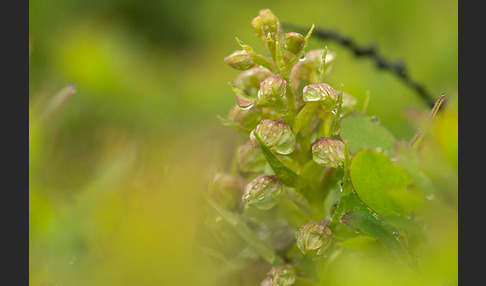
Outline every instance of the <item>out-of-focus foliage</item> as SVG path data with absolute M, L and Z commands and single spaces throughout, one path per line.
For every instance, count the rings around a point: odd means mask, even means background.
M 225 260 L 209 249 L 194 244 L 197 223 L 203 207 L 199 192 L 208 189 L 210 174 L 230 167 L 235 148 L 242 140 L 217 120 L 216 114 L 225 116 L 235 100 L 226 83 L 233 80 L 238 73 L 224 64 L 223 57 L 238 49 L 234 36 L 255 47 L 258 40 L 253 36 L 250 21 L 260 9 L 271 8 L 282 21 L 308 27 L 313 23 L 318 27 L 336 29 L 362 43 L 376 43 L 383 54 L 403 60 L 414 77 L 422 81 L 433 94 L 447 93 L 449 97 L 444 112 L 439 113 L 421 150 L 426 174 L 439 184 L 445 200 L 453 205 L 457 190 L 457 76 L 457 1 L 300 1 L 296 7 L 296 1 L 143 1 L 123 0 L 87 1 L 31 0 L 29 4 L 29 33 L 31 44 L 29 77 L 29 285 L 215 285 L 215 276 L 245 267 L 247 275 L 227 281 L 225 285 L 257 285 L 271 268 L 264 264 L 242 265 L 228 261 L 224 269 L 213 269 L 206 259 L 207 254 Z M 371 62 L 355 57 L 335 43 L 324 42 L 312 38 L 308 49 L 321 49 L 326 45 L 338 55 L 329 78 L 332 85 L 344 84 L 344 90 L 362 102 L 368 90 L 370 97 L 367 114 L 374 115 L 399 139 L 408 139 L 413 135 L 423 112 L 429 112 L 414 92 L 389 74 L 377 70 Z M 436 248 L 428 250 L 423 262 L 430 271 L 422 281 L 435 281 L 454 272 L 457 252 L 457 214 L 453 211 L 436 216 L 432 208 L 426 213 L 435 224 L 430 237 Z M 393 284 L 414 285 L 413 281 L 402 279 L 396 268 L 384 270 L 366 258 L 349 253 L 336 259 L 333 269 L 326 269 L 335 285 L 365 285 L 379 274 L 385 285 Z M 46 118 L 42 117 L 52 98 L 71 81 L 77 90 L 61 108 Z M 222 225 L 218 242 L 233 256 L 234 245 L 246 245 L 240 238 Z

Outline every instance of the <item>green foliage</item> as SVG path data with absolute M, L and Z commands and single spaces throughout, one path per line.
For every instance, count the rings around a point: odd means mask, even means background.
M 251 286 L 266 280 L 277 284 L 286 269 L 293 269 L 297 277 L 293 285 L 315 285 L 320 276 L 324 285 L 457 285 L 457 137 L 457 0 L 403 1 L 316 1 L 272 0 L 264 2 L 285 22 L 304 27 L 298 34 L 282 31 L 283 41 L 273 57 L 259 42 L 262 35 L 252 36 L 254 24 L 248 22 L 262 6 L 262 1 L 222 1 L 47 0 L 29 2 L 29 285 L 218 285 Z M 342 93 L 343 114 L 357 106 L 364 113 L 377 116 L 397 140 L 392 161 L 407 170 L 418 193 L 426 196 L 419 204 L 413 198 L 404 205 L 410 216 L 380 218 L 388 225 L 394 227 L 409 252 L 417 256 L 421 271 L 412 272 L 375 238 L 355 231 L 338 220 L 349 211 L 369 209 L 355 193 L 347 176 L 350 157 L 342 168 L 332 169 L 316 164 L 306 152 L 319 137 L 339 138 L 339 121 L 327 119 L 319 102 L 303 102 L 289 94 L 302 90 L 305 85 L 323 81 Z M 229 81 L 252 99 L 257 98 L 261 81 L 287 68 L 295 64 L 286 83 L 292 89 L 281 98 L 296 113 L 291 131 L 299 142 L 292 154 L 284 155 L 271 151 L 284 166 L 302 178 L 294 187 L 283 186 L 278 205 L 266 210 L 248 206 L 241 201 L 245 186 L 258 176 L 275 173 L 258 145 L 248 140 L 251 132 L 263 119 L 280 120 L 285 112 L 285 104 L 277 111 L 270 102 L 251 102 L 256 108 L 242 110 L 247 97 L 236 98 L 225 83 Z M 331 29 L 365 47 L 372 42 L 390 63 L 401 60 L 406 64 L 408 75 L 422 83 L 431 94 L 448 93 L 445 104 L 427 129 L 420 118 L 423 105 L 412 89 L 365 57 L 357 57 L 339 42 L 321 40 L 312 30 L 311 22 L 317 24 L 314 31 Z M 334 236 L 327 257 L 318 261 L 302 255 L 295 243 L 295 234 L 303 225 L 327 219 Z M 274 250 L 276 257 L 286 258 L 291 267 L 271 266 L 199 193 L 208 187 L 208 196 L 235 215 Z M 234 39 L 235 35 L 256 52 L 276 62 L 269 65 L 272 71 L 257 65 L 247 70 L 233 69 L 223 63 L 223 57 L 242 47 Z M 424 131 L 417 149 L 407 145 L 418 128 Z M 242 134 L 220 124 L 215 114 Z M 251 146 L 235 154 L 236 146 Z M 321 62 L 327 46 L 326 63 Z
M 421 142 L 413 140 L 409 144 L 398 139 L 374 117 L 370 117 L 356 109 L 357 99 L 341 90 L 334 88 L 325 81 L 335 54 L 326 48 L 322 50 L 304 51 L 314 26 L 305 37 L 296 33 L 282 34 L 279 19 L 269 10 L 264 8 L 252 22 L 254 34 L 261 39 L 267 50 L 267 54 L 258 54 L 254 48 L 238 40 L 243 51 L 235 52 L 226 58 L 226 64 L 238 70 L 255 69 L 250 61 L 260 65 L 259 69 L 266 69 L 266 76 L 256 79 L 244 70 L 230 86 L 235 93 L 238 104 L 233 107 L 262 117 L 260 122 L 254 121 L 242 128 L 235 128 L 246 136 L 246 150 L 252 144 L 254 152 L 260 151 L 267 164 L 263 167 L 262 158 L 253 153 L 242 153 L 242 146 L 235 155 L 239 165 L 232 169 L 232 174 L 245 185 L 245 195 L 250 189 L 258 193 L 250 200 L 244 195 L 239 205 L 225 209 L 217 203 L 218 197 L 208 198 L 209 205 L 221 215 L 256 253 L 237 262 L 244 265 L 263 260 L 273 267 L 261 285 L 327 285 L 333 279 L 329 272 L 343 256 L 353 263 L 352 255 L 361 254 L 378 263 L 407 269 L 401 278 L 422 285 L 423 281 L 410 278 L 430 266 L 420 260 L 430 258 L 433 252 L 427 251 L 432 242 L 426 238 L 436 226 L 431 210 L 451 208 L 447 201 L 430 199 L 430 191 L 436 183 L 424 171 L 423 159 L 419 153 Z M 281 284 L 277 273 L 283 269 L 292 269 L 292 278 Z M 444 97 L 442 97 L 424 125 L 430 126 Z M 222 119 L 227 126 L 242 126 L 244 120 Z M 206 240 L 206 248 L 218 251 L 219 247 Z M 419 136 L 426 142 L 433 140 L 419 129 Z M 367 282 L 386 278 L 389 273 L 384 273 Z M 257 184 L 267 177 L 272 183 Z M 256 209 L 259 198 L 265 207 Z M 453 274 L 442 282 L 456 279 Z M 244 90 L 252 90 L 252 95 L 244 94 Z M 224 256 L 225 261 L 232 260 L 231 256 Z M 243 60 L 246 64 L 234 64 Z M 271 197 L 271 205 L 265 204 Z

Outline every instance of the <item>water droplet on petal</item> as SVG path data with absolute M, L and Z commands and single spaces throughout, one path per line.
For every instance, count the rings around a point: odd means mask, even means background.
M 253 107 L 253 102 L 250 100 L 248 100 L 238 96 L 236 96 L 238 106 L 244 110 L 247 110 Z

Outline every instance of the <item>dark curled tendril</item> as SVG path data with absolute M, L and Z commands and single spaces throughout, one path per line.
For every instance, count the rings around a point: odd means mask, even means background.
M 313 31 L 313 36 L 320 39 L 330 40 L 334 41 L 350 50 L 358 57 L 368 57 L 374 60 L 375 63 L 378 68 L 384 70 L 391 72 L 397 76 L 400 80 L 415 91 L 426 103 L 431 108 L 434 106 L 435 102 L 434 98 L 426 89 L 424 85 L 416 81 L 410 77 L 406 69 L 405 64 L 401 61 L 397 61 L 393 62 L 388 60 L 381 55 L 375 45 L 361 46 L 350 38 L 337 32 L 316 27 Z M 303 33 L 307 31 L 306 29 L 295 25 L 291 23 L 282 23 L 283 29 L 291 29 Z

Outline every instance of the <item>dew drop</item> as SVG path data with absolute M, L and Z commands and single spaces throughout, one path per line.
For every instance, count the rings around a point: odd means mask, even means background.
M 381 152 L 383 152 L 383 148 L 381 147 L 376 147 L 376 151 Z
M 370 119 L 373 123 L 378 124 L 380 123 L 380 120 L 378 116 L 371 116 Z
M 239 107 L 243 110 L 248 110 L 252 108 L 253 106 L 253 104 L 251 104 L 247 106 L 243 106 L 239 105 Z

